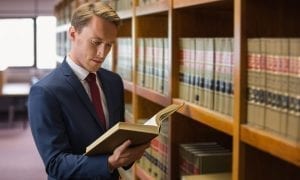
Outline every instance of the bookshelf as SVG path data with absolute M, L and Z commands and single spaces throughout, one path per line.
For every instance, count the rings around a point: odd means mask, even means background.
M 179 179 L 179 144 L 203 141 L 216 141 L 232 150 L 233 154 L 232 163 L 232 180 L 271 179 L 300 179 L 300 142 L 292 140 L 265 129 L 252 126 L 247 123 L 247 73 L 248 39 L 253 38 L 300 38 L 300 25 L 298 21 L 300 15 L 297 8 L 300 3 L 295 0 L 190 0 L 157 0 L 143 5 L 139 0 L 133 0 L 131 8 L 117 11 L 123 21 L 119 33 L 119 37 L 132 37 L 132 68 L 138 68 L 139 59 L 139 39 L 145 39 L 166 38 L 168 45 L 168 50 L 165 54 L 169 60 L 165 66 L 167 70 L 165 75 L 167 79 L 166 90 L 163 94 L 151 88 L 139 85 L 137 69 L 133 70 L 132 81 L 124 80 L 125 96 L 125 102 L 132 104 L 132 118 L 130 122 L 136 122 L 140 119 L 148 118 L 163 107 L 173 103 L 178 104 L 186 100 L 180 98 L 179 64 L 180 54 L 180 38 L 233 38 L 233 46 L 232 81 L 233 87 L 233 112 L 231 116 L 191 102 L 186 101 L 184 107 L 172 116 L 168 124 L 168 139 L 167 143 L 168 149 L 167 179 Z M 133 179 L 153 179 L 149 173 L 136 164 L 132 173 Z M 115 71 L 118 63 L 117 52 L 117 47 L 113 47 L 112 70 Z M 62 7 L 72 1 L 59 0 L 56 7 Z M 58 32 L 63 32 L 67 25 L 61 23 L 58 27 Z

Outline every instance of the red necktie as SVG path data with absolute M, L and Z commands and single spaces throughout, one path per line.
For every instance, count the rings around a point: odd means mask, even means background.
M 103 108 L 102 106 L 100 92 L 96 82 L 96 75 L 93 73 L 89 73 L 85 80 L 88 82 L 90 89 L 91 96 L 92 98 L 92 102 L 96 110 L 98 116 L 100 120 L 100 122 L 106 129 L 106 123 Z

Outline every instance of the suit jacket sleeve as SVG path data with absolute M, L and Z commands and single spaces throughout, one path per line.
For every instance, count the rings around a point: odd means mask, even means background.
M 31 91 L 29 97 L 28 108 L 30 123 L 33 136 L 38 149 L 45 165 L 46 170 L 49 176 L 58 179 L 114 179 L 114 177 L 118 176 L 117 172 L 111 173 L 109 172 L 107 163 L 108 155 L 103 155 L 90 157 L 80 154 L 73 153 L 68 135 L 68 130 L 64 123 L 64 114 L 62 111 L 61 105 L 53 92 L 43 86 L 36 85 L 31 88 Z

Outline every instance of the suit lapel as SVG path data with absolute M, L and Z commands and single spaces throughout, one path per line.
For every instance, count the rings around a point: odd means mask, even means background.
M 102 129 L 103 130 L 107 129 L 103 127 L 102 127 L 92 103 L 91 102 L 84 88 L 78 78 L 69 66 L 65 60 L 64 60 L 61 66 L 62 74 L 63 72 L 64 77 L 69 84 L 77 94 L 87 109 L 92 115 Z

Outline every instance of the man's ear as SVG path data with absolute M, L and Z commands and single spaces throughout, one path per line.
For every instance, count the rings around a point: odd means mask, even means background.
M 74 27 L 75 26 L 71 26 L 69 29 L 68 34 L 71 41 L 73 41 L 75 38 L 77 34 L 76 35 L 77 32 Z

